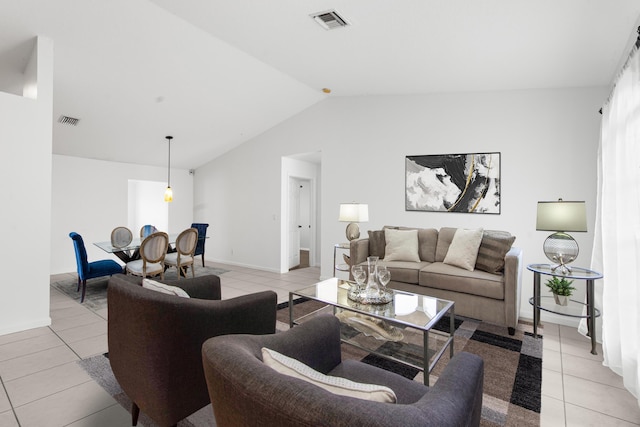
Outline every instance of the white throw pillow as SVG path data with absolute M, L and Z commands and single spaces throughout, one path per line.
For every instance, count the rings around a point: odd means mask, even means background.
M 181 297 L 190 298 L 186 291 L 178 287 L 164 284 L 156 281 L 144 278 L 142 282 L 142 285 L 144 288 L 167 294 L 173 295 Z
M 479 248 L 482 241 L 483 233 L 483 229 L 470 230 L 468 229 L 457 229 L 452 240 L 451 244 L 445 257 L 443 263 L 456 266 L 470 271 L 474 270 Z
M 304 380 L 337 395 L 348 396 L 373 401 L 391 403 L 396 403 L 396 396 L 393 390 L 385 386 L 371 384 L 359 383 L 340 377 L 328 376 L 314 370 L 308 366 L 297 360 L 281 354 L 271 349 L 262 348 L 262 356 L 265 364 L 280 373 L 296 378 Z
M 420 262 L 419 254 L 418 250 L 419 246 L 418 241 L 418 230 L 405 230 L 385 229 L 385 252 L 384 261 L 407 261 Z

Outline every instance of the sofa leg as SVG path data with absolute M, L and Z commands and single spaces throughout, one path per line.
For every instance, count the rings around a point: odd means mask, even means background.
M 134 402 L 132 402 L 131 412 L 132 416 L 132 426 L 136 426 L 137 424 L 138 419 L 140 410 L 136 403 Z
M 515 333 L 515 328 L 511 327 L 508 327 L 508 331 L 509 335 L 513 336 Z

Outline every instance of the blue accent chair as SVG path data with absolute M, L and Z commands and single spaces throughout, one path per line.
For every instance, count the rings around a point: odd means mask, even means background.
M 122 266 L 115 261 L 106 259 L 92 262 L 88 262 L 86 249 L 81 235 L 75 232 L 71 232 L 69 236 L 73 241 L 75 252 L 77 265 L 78 283 L 77 292 L 82 287 L 81 303 L 84 302 L 86 290 L 86 281 L 89 279 L 118 274 L 123 272 Z
M 193 256 L 201 255 L 202 259 L 202 266 L 205 266 L 204 256 L 205 248 L 205 242 L 207 229 L 210 224 L 202 223 L 192 223 L 190 228 L 195 228 L 198 232 L 198 238 L 195 251 Z

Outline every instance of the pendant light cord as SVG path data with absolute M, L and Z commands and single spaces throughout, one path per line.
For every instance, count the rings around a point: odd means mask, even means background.
M 171 151 L 170 147 L 171 141 L 173 138 L 172 136 L 166 136 L 166 138 L 168 141 L 168 185 L 166 186 L 170 187 L 170 168 L 171 162 L 170 164 Z

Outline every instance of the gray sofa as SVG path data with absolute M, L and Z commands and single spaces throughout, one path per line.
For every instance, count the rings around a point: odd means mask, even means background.
M 478 426 L 480 422 L 483 396 L 483 360 L 474 354 L 459 352 L 449 362 L 433 386 L 428 387 L 419 382 L 359 361 L 341 359 L 340 322 L 333 315 L 321 315 L 287 331 L 271 335 L 229 335 L 212 338 L 204 343 L 202 351 L 204 370 L 217 426 L 263 426 L 267 427 L 306 426 L 400 426 L 404 427 L 419 426 Z M 357 382 L 381 385 L 391 388 L 397 396 L 397 403 L 385 403 L 338 395 L 303 380 L 282 374 L 263 363 L 261 351 L 262 346 L 296 359 L 323 374 L 346 378 Z
M 456 314 L 508 327 L 509 333 L 513 334 L 519 320 L 522 267 L 522 249 L 510 246 L 515 238 L 506 232 L 485 230 L 479 252 L 476 268 L 472 271 L 443 263 L 457 228 L 425 229 L 418 229 L 419 261 L 385 261 L 384 256 L 384 229 L 415 230 L 417 228 L 384 226 L 383 230 L 369 231 L 369 237 L 350 241 L 350 264 L 366 264 L 368 255 L 380 256 L 379 264 L 387 266 L 391 273 L 390 287 L 397 289 L 454 301 Z M 501 246 L 505 249 L 510 248 L 505 254 L 502 267 L 502 260 L 491 259 L 491 254 L 502 253 L 494 247 Z

